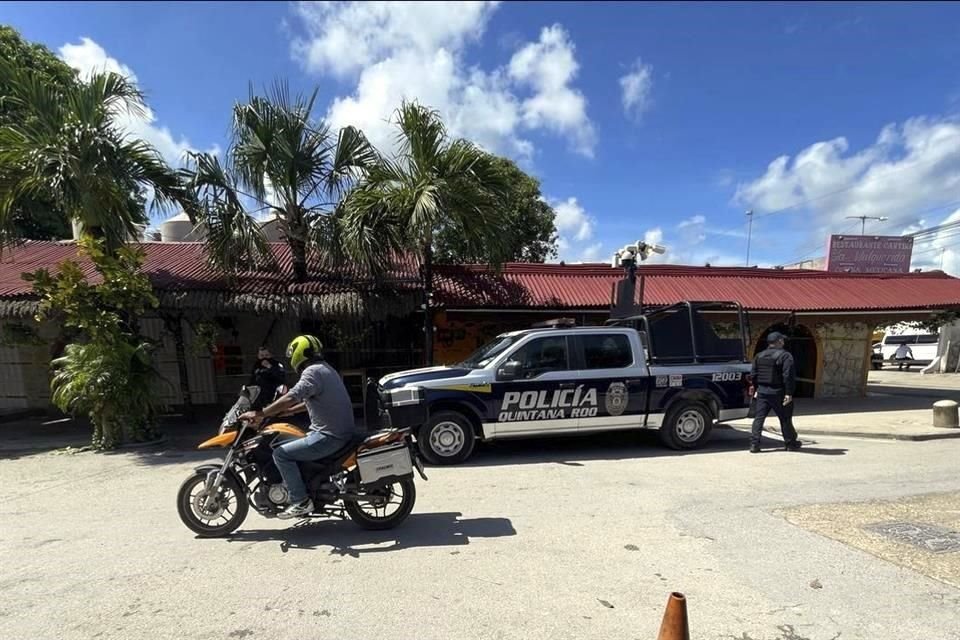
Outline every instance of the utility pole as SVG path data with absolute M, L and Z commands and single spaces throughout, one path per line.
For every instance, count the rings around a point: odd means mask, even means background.
M 944 256 L 946 248 L 942 247 L 940 250 L 940 259 L 939 270 L 941 271 L 943 270 L 943 266 Z
M 883 216 L 868 216 L 864 215 L 862 216 L 846 216 L 847 219 L 857 219 L 861 220 L 861 235 L 865 235 L 865 224 L 867 220 L 875 220 L 881 222 L 887 221 L 889 217 Z
M 746 259 L 745 266 L 748 267 L 750 266 L 750 254 L 752 231 L 752 226 L 754 211 L 752 210 L 748 210 L 744 213 L 748 218 L 748 233 L 746 253 Z

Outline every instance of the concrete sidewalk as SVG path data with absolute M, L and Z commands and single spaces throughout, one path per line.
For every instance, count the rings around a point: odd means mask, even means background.
M 917 441 L 951 438 L 960 438 L 960 429 L 936 428 L 932 426 L 932 405 L 934 400 L 924 396 L 900 396 L 879 394 L 857 399 L 798 399 L 793 422 L 800 435 L 823 435 Z M 771 414 L 765 424 L 765 431 L 780 434 L 779 424 L 775 415 Z M 746 419 L 732 422 L 728 425 L 741 431 L 750 431 L 752 420 Z

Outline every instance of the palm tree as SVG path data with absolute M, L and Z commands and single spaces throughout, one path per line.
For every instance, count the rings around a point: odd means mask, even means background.
M 143 93 L 126 78 L 116 73 L 93 74 L 88 81 L 65 86 L 50 83 L 34 71 L 0 60 L 0 80 L 10 91 L 3 98 L 29 116 L 0 127 L 0 245 L 16 242 L 17 213 L 46 198 L 52 198 L 70 219 L 80 223 L 85 233 L 104 239 L 109 249 L 115 249 L 138 232 L 138 226 L 149 222 L 145 205 L 148 197 L 153 207 L 163 208 L 176 203 L 187 208 L 191 201 L 176 172 L 169 167 L 154 148 L 142 140 L 128 136 L 119 123 L 120 115 L 143 115 L 145 107 Z
M 291 250 L 295 279 L 303 282 L 307 277 L 307 257 L 312 246 L 332 247 L 334 242 L 333 216 L 343 197 L 366 168 L 377 160 L 378 155 L 360 131 L 348 126 L 335 134 L 325 122 L 315 120 L 312 115 L 317 93 L 292 98 L 286 85 L 280 83 L 266 97 L 251 95 L 248 103 L 235 105 L 233 113 L 232 138 L 225 167 L 214 157 L 204 154 L 192 154 L 193 166 L 186 174 L 200 201 L 198 217 L 207 227 L 209 253 L 212 262 L 227 271 L 255 265 L 270 257 L 256 217 L 266 214 L 275 216 Z
M 338 219 L 340 239 L 347 252 L 357 258 L 382 255 L 386 252 L 411 252 L 421 259 L 425 304 L 426 363 L 432 362 L 433 320 L 431 311 L 434 238 L 439 230 L 453 229 L 473 255 L 498 255 L 489 248 L 501 244 L 504 225 L 503 202 L 508 186 L 493 157 L 465 139 L 450 139 L 438 112 L 413 102 L 404 102 L 395 114 L 398 152 L 395 158 L 381 160 L 346 198 L 342 216 Z

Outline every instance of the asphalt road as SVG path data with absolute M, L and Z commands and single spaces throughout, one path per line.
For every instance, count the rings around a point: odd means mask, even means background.
M 229 540 L 197 540 L 177 519 L 173 496 L 194 463 L 210 456 L 192 453 L 36 455 L 0 460 L 0 628 L 3 639 L 146 638 L 249 639 L 415 638 L 450 640 L 472 638 L 588 638 L 653 640 L 670 590 L 688 595 L 692 638 L 749 640 L 960 639 L 957 556 L 887 545 L 883 554 L 858 543 L 864 523 L 885 519 L 901 498 L 922 494 L 945 494 L 935 500 L 911 500 L 909 517 L 949 525 L 951 516 L 928 511 L 954 508 L 960 487 L 960 441 L 900 442 L 829 439 L 808 446 L 804 453 L 747 454 L 744 434 L 725 431 L 707 451 L 679 455 L 657 448 L 649 437 L 625 436 L 490 446 L 469 466 L 430 470 L 430 482 L 420 482 L 416 511 L 400 530 L 366 533 L 349 523 L 327 522 L 291 528 L 251 515 L 242 531 Z M 882 501 L 875 514 L 861 504 L 847 524 L 843 502 Z M 923 562 L 901 564 L 898 549 L 909 559 L 921 554 Z

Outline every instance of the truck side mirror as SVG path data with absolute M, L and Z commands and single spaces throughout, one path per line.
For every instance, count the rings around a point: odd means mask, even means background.
M 521 363 L 516 361 L 508 361 L 499 368 L 497 372 L 497 379 L 507 381 L 516 379 L 519 375 L 521 370 Z

